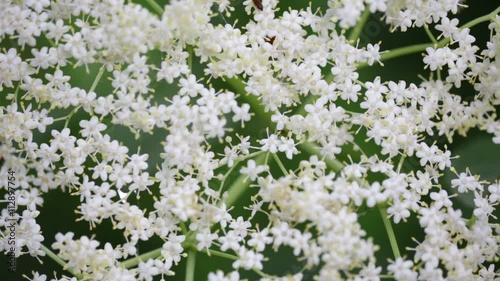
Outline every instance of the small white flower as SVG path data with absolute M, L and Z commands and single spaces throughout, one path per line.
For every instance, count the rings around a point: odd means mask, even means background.
M 241 174 L 245 175 L 253 181 L 257 178 L 258 174 L 268 170 L 268 167 L 264 165 L 256 165 L 255 161 L 252 159 L 247 162 L 247 166 L 242 168 L 240 171 Z
M 286 156 L 288 159 L 292 159 L 294 154 L 295 155 L 299 153 L 299 152 L 295 146 L 295 143 L 293 139 L 289 138 L 281 137 L 281 143 L 278 148 L 279 151 L 281 152 L 285 152 Z
M 101 131 L 105 130 L 107 126 L 99 122 L 98 118 L 94 115 L 89 121 L 85 120 L 80 121 L 79 125 L 82 129 L 80 132 L 83 137 L 92 137 L 99 136 Z

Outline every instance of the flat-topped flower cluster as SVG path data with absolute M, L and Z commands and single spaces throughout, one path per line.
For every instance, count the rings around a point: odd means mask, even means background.
M 432 137 L 451 142 L 456 134 L 466 136 L 471 128 L 486 131 L 500 145 L 500 125 L 496 111 L 500 102 L 500 34 L 499 8 L 465 24 L 458 19 L 465 6 L 458 0 L 377 0 L 329 1 L 319 10 L 310 5 L 294 11 L 276 0 L 245 0 L 240 6 L 229 0 L 174 0 L 164 6 L 148 0 L 146 7 L 124 0 L 5 1 L 0 2 L 0 127 L 1 187 L 7 187 L 8 171 L 15 171 L 17 179 L 16 200 L 18 206 L 15 256 L 30 255 L 41 260 L 55 259 L 65 269 L 53 277 L 35 271 L 27 280 L 168 280 L 181 273 L 177 264 L 186 262 L 185 281 L 195 280 L 196 252 L 230 259 L 233 271 L 224 271 L 214 262 L 211 274 L 197 277 L 214 281 L 243 280 L 378 280 L 498 280 L 500 226 L 494 214 L 500 200 L 500 182 L 489 183 L 466 171 L 455 171 L 451 161 L 454 157 L 447 147 L 428 140 Z M 43 237 L 44 226 L 37 223 L 44 202 L 56 189 L 79 198 L 78 218 L 89 223 L 89 234 L 78 237 L 67 227 L 54 237 Z M 380 13 L 386 24 L 399 33 L 424 27 L 431 43 L 383 52 L 380 43 L 359 44 L 359 34 L 370 14 Z M 363 78 L 358 70 L 409 53 L 424 52 L 422 67 L 431 73 L 419 84 Z M 375 258 L 380 248 L 359 221 L 364 211 L 379 208 L 393 255 L 388 263 Z M 423 238 L 410 249 L 399 249 L 392 224 L 403 223 L 416 216 Z M 125 128 L 138 139 L 147 134 L 164 134 L 161 143 L 150 143 L 162 152 L 159 157 L 142 152 L 140 147 L 124 145 L 124 137 L 111 132 L 118 127 Z M 290 249 L 299 269 L 282 274 L 269 274 L 269 252 Z M 93 229 L 106 220 L 122 233 L 126 242 L 117 245 L 94 238 Z M 485 47 L 477 46 L 469 28 L 484 22 L 491 35 Z M 473 199 L 472 215 L 467 218 L 451 199 L 467 192 Z M 6 221 L 11 213 L 2 205 L 0 251 L 9 252 Z M 84 69 L 94 81 L 88 90 L 76 86 L 74 68 Z M 355 138 L 360 134 L 379 148 L 378 153 L 367 156 Z M 138 250 L 139 242 L 154 239 L 162 241 L 157 250 L 145 253 Z M 474 100 L 465 102 L 455 90 L 469 84 L 475 92 Z M 452 170 L 457 177 L 450 182 L 442 183 L 444 170 Z M 251 18 L 238 22 L 232 17 L 240 8 Z M 153 206 L 138 206 L 140 196 L 154 198 Z M 409 169 L 403 166 L 412 157 L 418 164 Z M 244 129 L 250 126 L 260 126 L 260 134 Z

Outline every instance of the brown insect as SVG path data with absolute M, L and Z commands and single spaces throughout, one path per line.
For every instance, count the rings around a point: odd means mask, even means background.
M 274 42 L 276 38 L 276 36 L 266 36 L 265 41 L 266 42 L 272 45 L 273 45 Z
M 259 9 L 261 11 L 263 10 L 263 6 L 260 0 L 252 0 L 257 9 Z

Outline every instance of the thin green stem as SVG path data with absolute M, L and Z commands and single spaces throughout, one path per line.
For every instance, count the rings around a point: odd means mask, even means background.
M 65 122 L 64 128 L 67 128 L 70 121 L 72 117 L 78 110 L 81 106 L 79 106 L 75 108 L 67 115 L 66 119 L 67 118 Z
M 18 94 L 20 89 L 21 83 L 18 83 L 16 89 L 14 93 L 14 103 L 16 103 L 17 105 L 18 99 Z
M 241 162 L 246 160 L 247 159 L 253 158 L 259 155 L 265 153 L 262 151 L 258 151 L 247 155 L 242 158 L 237 160 L 229 170 L 224 174 L 223 179 L 221 182 L 220 187 L 218 193 L 220 195 L 224 189 L 224 186 L 226 181 L 228 177 L 238 165 Z M 267 158 L 266 161 L 263 163 L 267 163 Z
M 273 158 L 276 162 L 280 168 L 284 175 L 289 175 L 289 174 L 284 165 L 277 155 L 274 153 L 272 153 L 272 156 Z
M 269 151 L 267 151 L 265 158 L 264 164 L 265 163 L 269 163 L 269 155 L 272 153 Z
M 253 271 L 263 278 L 267 278 L 271 276 L 258 269 L 254 268 L 252 268 L 252 272 Z
M 428 25 L 426 25 L 428 24 L 424 25 L 424 28 L 429 38 L 434 44 L 438 44 L 438 42 L 430 30 Z
M 379 210 L 387 233 L 394 256 L 396 259 L 401 257 L 396 238 L 393 228 L 387 213 L 386 208 L 382 208 L 380 207 L 378 208 Z
M 401 157 L 397 167 L 397 173 L 400 173 L 401 169 L 405 159 L 405 155 L 401 155 Z
M 186 224 L 182 221 L 180 223 L 181 230 L 183 234 L 183 235 L 187 235 L 189 231 L 187 227 L 186 228 Z
M 247 159 L 253 158 L 263 153 L 263 151 L 257 151 L 244 156 L 240 158 L 235 162 L 234 166 L 236 166 L 238 163 Z M 215 169 L 218 169 L 222 167 L 226 166 L 226 164 L 221 164 Z
M 63 116 L 58 118 L 53 119 L 54 124 L 56 122 L 62 121 L 65 120 L 63 121 L 67 120 L 67 116 Z
M 188 67 L 191 71 L 193 68 L 192 66 L 193 62 L 193 47 L 188 45 L 187 47 L 188 55 Z
M 234 180 L 232 184 L 228 189 L 228 195 L 225 201 L 226 205 L 228 208 L 238 201 L 238 200 L 244 193 L 248 188 L 251 182 L 250 180 L 244 181 L 244 179 L 248 176 L 244 175 L 240 175 L 237 179 Z M 264 163 L 265 156 L 266 155 L 262 154 L 255 159 L 256 165 L 259 165 Z
M 155 259 L 161 256 L 162 247 L 153 250 L 132 258 L 126 260 L 120 263 L 120 266 L 124 268 L 131 268 L 137 266 L 140 262 L 149 260 L 150 259 Z M 182 242 L 182 245 L 183 249 L 193 249 L 193 246 L 191 242 L 192 241 L 189 236 L 188 236 L 184 242 Z M 193 234 L 192 232 L 191 235 Z
M 219 193 L 223 190 L 225 182 L 227 178 L 232 172 L 238 164 L 239 162 L 235 163 L 234 163 L 232 167 L 224 174 L 224 177 L 222 181 L 221 182 L 220 186 Z
M 82 275 L 74 272 L 73 270 L 69 269 L 67 263 L 61 259 L 58 255 L 53 252 L 47 247 L 45 245 L 41 244 L 41 249 L 53 260 L 61 266 L 62 266 L 64 270 L 68 271 L 70 274 L 74 276 L 78 279 L 82 279 L 83 277 Z
M 195 250 L 190 250 L 188 253 L 186 270 L 186 274 L 185 281 L 193 281 L 195 280 L 194 277 L 195 270 L 196 258 L 197 251 Z
M 475 223 L 476 223 L 477 219 L 478 218 L 474 215 L 472 215 L 470 219 L 468 219 L 466 223 L 467 225 L 467 227 L 472 228 Z
M 92 82 L 92 86 L 90 86 L 89 93 L 94 92 L 95 89 L 101 80 L 103 73 L 104 75 L 104 70 L 106 70 L 106 66 L 104 65 L 102 65 L 100 69 L 99 67 L 99 72 L 97 72 L 97 74 L 94 80 L 94 82 Z M 70 120 L 75 114 L 81 106 L 76 106 L 66 117 L 66 121 L 64 124 L 64 128 L 67 128 Z
M 353 81 L 362 87 L 362 88 L 367 89 L 368 89 L 366 85 L 366 84 L 359 80 L 357 80 Z
M 103 74 L 105 70 L 105 65 L 102 65 L 95 79 L 94 80 L 92 85 L 88 92 L 94 92 L 95 88 L 96 90 L 97 85 L 102 77 Z
M 428 47 L 431 47 L 435 44 L 431 43 L 424 43 L 422 44 L 418 44 L 399 48 L 391 50 L 382 54 L 380 57 L 380 61 L 382 62 L 395 58 L 406 55 L 422 52 Z M 364 63 L 357 68 L 360 69 L 368 66 L 368 64 Z M 439 41 L 442 42 L 443 40 Z M 448 39 L 443 39 L 446 40 Z
M 141 261 L 145 261 L 149 259 L 155 259 L 161 255 L 162 247 L 153 250 L 140 255 L 133 258 L 131 258 L 120 263 L 121 267 L 126 268 L 131 268 L 137 266 Z
M 57 46 L 55 42 L 51 39 L 46 36 L 45 37 L 46 39 L 53 48 L 57 48 Z
M 233 255 L 218 251 L 214 250 L 204 250 L 206 251 L 201 251 L 204 253 L 210 256 L 212 256 L 211 255 L 220 257 L 232 260 L 237 260 L 238 258 L 237 256 Z
M 238 260 L 238 256 L 233 255 L 218 251 L 214 250 L 207 250 L 201 251 L 209 256 L 213 255 L 231 260 Z M 269 277 L 269 275 L 258 269 L 254 268 L 251 269 L 260 276 L 263 277 Z
M 360 19 L 356 25 L 351 32 L 348 39 L 351 42 L 357 41 L 362 31 L 364 26 L 370 15 L 370 12 L 368 8 L 365 8 L 365 9 Z
M 163 15 L 164 11 L 162 7 L 157 3 L 153 0 L 146 0 L 146 1 L 153 9 L 157 14 L 162 15 Z
M 494 21 L 497 14 L 500 13 L 500 7 L 499 7 L 492 12 L 488 14 L 475 19 L 468 22 L 459 28 L 461 29 L 466 28 L 470 28 L 476 25 L 486 21 Z

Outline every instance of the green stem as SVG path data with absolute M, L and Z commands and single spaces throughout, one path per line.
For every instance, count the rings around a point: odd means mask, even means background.
M 188 67 L 191 71 L 192 73 L 193 67 L 192 68 L 193 61 L 193 47 L 189 45 L 185 48 L 187 48 L 188 56 Z
M 233 167 L 235 166 L 242 161 L 252 158 L 253 158 L 263 153 L 263 151 L 259 151 L 255 152 L 248 154 L 242 157 L 240 155 L 237 160 L 234 164 Z M 214 169 L 218 169 L 222 167 L 224 167 L 228 164 L 221 164 Z
M 224 185 L 227 178 L 232 172 L 238 164 L 239 162 L 235 163 L 233 163 L 233 165 L 224 175 L 224 176 L 223 180 L 222 180 L 220 185 L 219 194 L 223 191 Z
M 67 115 L 65 123 L 64 128 L 67 128 L 70 121 L 72 117 L 78 110 L 81 106 L 78 106 L 76 107 Z
M 397 173 L 400 173 L 401 169 L 405 159 L 405 155 L 403 155 L 405 154 L 401 155 L 401 157 L 397 167 Z
M 18 83 L 18 84 L 14 93 L 14 103 L 16 103 L 17 105 L 18 99 L 18 95 L 21 83 Z
M 380 61 L 382 62 L 395 58 L 406 55 L 417 53 L 424 51 L 428 47 L 432 47 L 435 45 L 432 43 L 425 43 L 421 44 L 418 44 L 399 48 L 391 50 L 382 54 L 380 57 Z M 368 64 L 364 63 L 357 68 L 360 69 L 368 66 Z M 439 42 L 449 41 L 447 38 L 442 40 Z
M 386 208 L 382 208 L 380 207 L 378 208 L 379 210 L 387 233 L 394 256 L 396 259 L 401 257 L 397 242 L 393 228 L 387 213 Z
M 157 14 L 162 15 L 163 15 L 164 11 L 162 7 L 157 3 L 153 0 L 146 0 L 146 1 L 153 9 Z
M 137 266 L 141 261 L 145 261 L 149 259 L 154 259 L 160 256 L 163 248 L 161 247 L 154 250 L 145 253 L 133 258 L 131 258 L 120 263 L 121 267 L 126 268 L 131 268 Z
M 190 250 L 188 253 L 186 270 L 186 274 L 185 281 L 192 281 L 196 280 L 194 278 L 196 259 L 196 255 L 197 251 L 195 250 Z
M 500 13 L 500 7 L 499 7 L 492 12 L 488 14 L 472 20 L 460 27 L 460 29 L 466 28 L 470 28 L 480 23 L 487 21 L 494 21 L 497 14 Z
M 468 219 L 466 224 L 468 228 L 472 228 L 474 224 L 475 224 L 477 220 L 476 216 L 472 215 L 470 219 Z
M 263 151 L 258 151 L 247 155 L 242 158 L 237 160 L 229 170 L 224 174 L 223 179 L 221 182 L 220 187 L 218 192 L 219 194 L 220 195 L 224 189 L 224 186 L 226 181 L 228 177 L 238 165 L 241 162 L 251 158 L 255 157 L 264 153 Z M 267 158 L 265 162 L 266 164 L 267 162 Z M 216 167 L 219 168 L 221 167 Z
M 49 43 L 51 46 L 51 47 L 56 48 L 57 48 L 57 46 L 55 42 L 51 39 L 50 39 L 45 36 L 45 38 Z
M 58 255 L 53 252 L 47 247 L 45 245 L 41 244 L 41 249 L 53 260 L 61 266 L 62 266 L 64 270 L 68 271 L 70 274 L 74 276 L 78 279 L 83 279 L 83 276 L 80 274 L 74 272 L 73 270 L 69 269 L 67 263 L 61 259 Z
M 98 83 L 102 77 L 103 74 L 105 70 L 105 65 L 102 65 L 95 79 L 94 80 L 92 85 L 88 92 L 94 92 L 95 88 L 96 88 Z
M 142 261 L 146 261 L 150 259 L 155 259 L 161 256 L 162 247 L 158 248 L 140 255 L 133 258 L 131 258 L 120 263 L 120 266 L 124 268 L 131 268 L 136 266 Z M 193 246 L 188 236 L 185 241 L 182 244 L 183 249 L 192 249 Z
M 268 278 L 271 276 L 258 269 L 254 268 L 252 268 L 253 271 L 263 278 Z
M 180 223 L 181 230 L 183 234 L 183 235 L 187 235 L 189 231 L 187 227 L 186 228 L 186 224 L 182 221 Z
M 289 174 L 284 165 L 277 155 L 274 153 L 272 153 L 273 158 L 276 162 L 280 168 L 284 175 L 289 175 Z
M 428 25 L 426 25 L 428 24 L 424 25 L 424 28 L 429 38 L 434 44 L 438 44 L 438 42 L 430 30 Z
M 231 260 L 237 260 L 238 258 L 237 256 L 214 250 L 207 250 L 201 251 L 209 256 L 211 256 L 211 255 L 220 257 L 225 258 Z M 254 268 L 251 269 L 260 276 L 264 278 L 269 277 L 269 275 L 258 269 Z
M 237 256 L 233 255 L 218 251 L 214 250 L 206 250 L 202 252 L 206 254 L 209 256 L 211 256 L 211 255 L 220 257 L 231 260 L 237 260 L 238 258 Z
M 228 196 L 225 201 L 226 205 L 228 208 L 238 201 L 238 200 L 244 193 L 247 189 L 251 182 L 250 180 L 244 181 L 244 179 L 248 176 L 244 175 L 240 175 L 237 179 L 234 180 L 232 184 L 228 189 Z M 264 164 L 263 163 L 265 158 L 265 154 L 261 154 L 255 159 L 256 165 Z
M 370 15 L 370 12 L 368 8 L 365 8 L 365 9 L 360 19 L 356 25 L 351 32 L 348 39 L 350 41 L 348 42 L 353 42 L 357 40 L 359 37 L 362 31 L 364 26 Z

